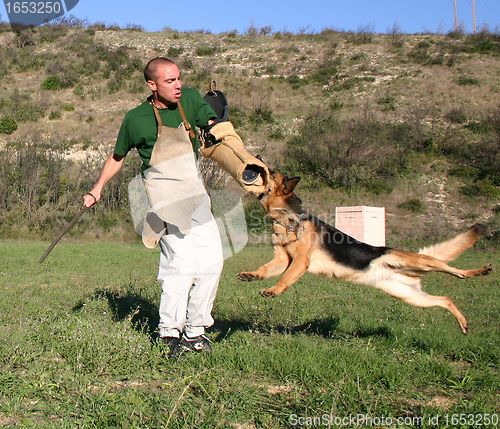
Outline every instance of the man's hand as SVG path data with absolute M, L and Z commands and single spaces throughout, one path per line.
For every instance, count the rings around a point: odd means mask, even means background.
M 101 196 L 101 193 L 96 191 L 94 188 L 92 191 L 84 195 L 83 200 L 84 198 L 84 206 L 91 208 L 89 207 L 91 207 L 99 201 Z
M 106 162 L 101 173 L 101 175 L 98 181 L 90 192 L 83 197 L 84 201 L 84 205 L 87 207 L 91 207 L 101 199 L 102 190 L 104 186 L 111 178 L 115 176 L 122 167 L 124 162 L 125 156 L 119 155 L 113 153 L 109 157 Z

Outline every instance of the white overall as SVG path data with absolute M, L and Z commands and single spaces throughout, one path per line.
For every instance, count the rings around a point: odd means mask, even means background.
M 191 142 L 187 131 L 182 127 L 176 129 L 163 126 L 158 111 L 154 107 L 158 125 L 158 138 L 153 149 L 149 168 L 145 173 L 145 182 L 152 208 L 146 217 L 146 225 L 152 219 L 150 227 L 145 229 L 152 233 L 149 237 L 143 233 L 143 240 L 147 247 L 153 247 L 159 242 L 161 248 L 158 278 L 162 286 L 159 313 L 160 317 L 159 328 L 159 337 L 179 337 L 183 331 L 187 337 L 195 337 L 204 334 L 206 328 L 212 325 L 214 321 L 211 314 L 223 265 L 223 253 L 218 227 L 211 210 L 211 202 L 199 174 Z

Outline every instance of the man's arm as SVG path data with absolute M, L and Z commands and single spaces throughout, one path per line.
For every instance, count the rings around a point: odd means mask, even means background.
M 99 179 L 90 192 L 84 196 L 84 205 L 87 207 L 91 207 L 101 199 L 102 190 L 106 183 L 110 180 L 119 172 L 122 167 L 124 163 L 125 156 L 113 153 L 109 157 L 106 162 L 104 166 Z

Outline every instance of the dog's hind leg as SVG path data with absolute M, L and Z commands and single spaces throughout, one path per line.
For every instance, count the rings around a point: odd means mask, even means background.
M 445 296 L 436 296 L 428 294 L 417 287 L 414 287 L 397 282 L 387 282 L 387 283 L 377 286 L 391 296 L 414 306 L 424 308 L 439 306 L 449 310 L 457 320 L 463 333 L 468 334 L 468 323 L 465 317 L 451 299 Z
M 248 281 L 261 280 L 280 275 L 287 270 L 291 260 L 288 254 L 282 246 L 274 246 L 274 259 L 268 263 L 262 266 L 256 270 L 252 272 L 241 272 L 237 274 L 237 278 L 243 281 Z
M 449 266 L 449 265 L 435 257 L 411 252 L 398 250 L 390 250 L 384 259 L 387 265 L 393 268 L 398 272 L 416 275 L 420 275 L 429 272 L 441 272 L 449 274 L 462 279 L 469 278 L 481 275 L 486 275 L 490 273 L 494 267 L 490 264 L 478 269 L 464 270 Z

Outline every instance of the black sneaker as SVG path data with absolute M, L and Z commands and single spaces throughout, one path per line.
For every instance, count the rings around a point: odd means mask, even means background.
M 208 353 L 211 351 L 210 341 L 205 335 L 201 335 L 193 338 L 190 338 L 183 336 L 180 342 L 180 347 L 183 351 L 187 352 Z
M 174 337 L 162 337 L 161 336 L 160 341 L 168 347 L 168 357 L 171 358 L 176 358 L 180 353 L 181 349 L 180 342 L 181 342 L 180 338 Z

